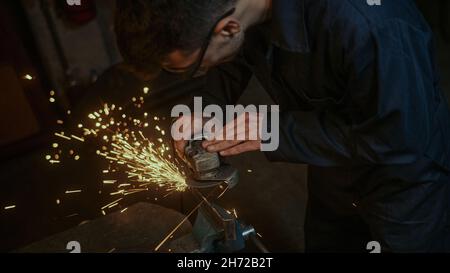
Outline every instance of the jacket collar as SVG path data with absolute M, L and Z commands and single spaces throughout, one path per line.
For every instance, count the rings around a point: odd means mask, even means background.
M 305 5 L 304 0 L 273 0 L 272 7 L 272 13 L 271 34 L 272 42 L 274 45 L 286 50 L 301 53 L 306 53 L 310 51 L 305 20 Z

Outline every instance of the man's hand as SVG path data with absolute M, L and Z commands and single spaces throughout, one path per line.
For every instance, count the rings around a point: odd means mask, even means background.
M 195 118 L 194 116 L 181 116 L 174 122 L 172 126 L 174 126 L 179 127 L 181 132 L 183 132 L 190 127 L 190 131 L 191 133 L 183 138 L 178 140 L 174 140 L 173 144 L 176 152 L 178 156 L 182 159 L 184 159 L 184 151 L 189 139 L 190 139 L 195 135 L 202 132 L 203 123 L 203 119 L 199 118 Z
M 184 151 L 188 143 L 188 141 L 184 140 L 177 140 L 179 141 L 174 141 L 174 147 L 177 154 L 179 158 L 184 159 Z
M 244 113 L 226 125 L 217 132 L 204 132 L 205 136 L 212 136 L 212 138 L 203 142 L 203 147 L 210 152 L 218 152 L 223 156 L 232 156 L 251 151 L 259 151 L 261 147 L 261 143 L 259 123 L 262 117 L 257 113 Z M 193 117 L 189 116 L 185 116 L 180 118 L 176 121 L 191 127 L 191 131 L 194 135 L 202 132 L 197 129 L 197 133 L 193 128 L 193 124 L 197 122 L 197 128 L 203 128 L 204 120 L 197 120 Z M 184 150 L 188 142 L 187 138 L 174 141 L 174 147 L 179 157 L 184 159 Z M 185 128 L 182 125 L 182 130 Z
M 256 151 L 260 151 L 261 147 L 261 142 L 259 126 L 259 122 L 262 117 L 256 113 L 245 113 L 225 126 L 216 136 L 221 136 L 221 139 L 215 139 L 203 142 L 203 147 L 210 152 L 219 152 L 223 156 L 232 156 L 241 154 L 247 152 Z M 234 136 L 229 137 L 230 132 L 234 132 Z
M 261 140 L 248 140 L 246 141 L 204 141 L 202 146 L 210 152 L 219 152 L 221 156 L 232 156 L 241 154 L 247 152 L 256 151 L 260 151 L 261 145 Z

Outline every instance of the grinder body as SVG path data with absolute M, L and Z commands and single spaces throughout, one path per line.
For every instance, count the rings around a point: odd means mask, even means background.
M 236 169 L 229 165 L 222 163 L 218 153 L 212 153 L 205 150 L 202 145 L 202 140 L 190 140 L 185 149 L 185 159 L 190 169 L 191 173 L 188 178 L 187 181 L 188 186 L 195 188 L 207 188 L 216 186 L 222 183 L 227 183 L 230 189 L 238 183 L 238 172 Z

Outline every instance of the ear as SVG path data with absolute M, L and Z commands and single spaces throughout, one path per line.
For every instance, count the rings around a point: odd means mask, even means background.
M 240 22 L 232 17 L 227 17 L 220 21 L 217 25 L 214 31 L 216 35 L 221 35 L 227 37 L 232 37 L 237 34 L 241 32 L 241 26 Z

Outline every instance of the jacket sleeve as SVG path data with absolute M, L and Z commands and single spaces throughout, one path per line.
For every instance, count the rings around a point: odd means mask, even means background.
M 311 112 L 292 111 L 280 114 L 280 146 L 277 151 L 265 153 L 271 161 L 283 161 L 307 163 L 319 166 L 339 166 L 352 162 L 367 163 L 400 164 L 411 163 L 424 154 L 433 132 L 433 115 L 437 104 L 435 80 L 430 49 L 431 33 L 427 30 L 421 30 L 400 21 L 393 20 L 382 25 L 368 27 L 343 37 L 344 41 L 342 47 L 345 56 L 342 61 L 346 77 L 346 91 L 349 95 L 345 105 L 346 113 L 330 110 Z

